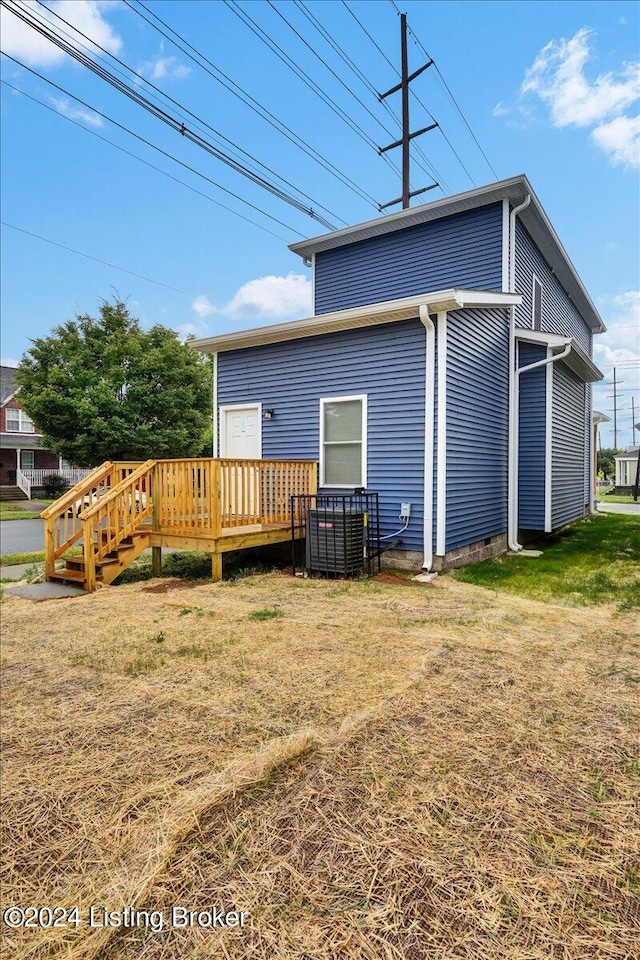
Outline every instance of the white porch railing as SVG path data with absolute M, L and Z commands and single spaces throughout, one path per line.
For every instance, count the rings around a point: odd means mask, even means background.
M 53 475 L 63 477 L 67 482 L 70 487 L 74 486 L 89 475 L 92 471 L 88 469 L 70 468 L 52 468 L 48 469 L 18 469 L 16 472 L 16 481 L 17 485 L 25 494 L 30 500 L 32 489 L 44 486 L 44 479 Z

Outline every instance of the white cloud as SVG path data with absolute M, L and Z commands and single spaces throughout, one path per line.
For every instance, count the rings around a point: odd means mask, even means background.
M 192 305 L 193 311 L 201 318 L 205 318 L 216 312 L 217 309 L 205 295 L 200 295 L 193 300 Z
M 35 13 L 57 25 L 67 29 L 66 24 L 61 23 L 53 14 L 57 14 L 92 40 L 111 53 L 119 53 L 123 45 L 121 38 L 116 34 L 102 13 L 113 5 L 105 0 L 56 0 L 48 5 L 49 9 L 33 0 L 29 0 L 23 5 L 32 9 Z M 52 66 L 60 64 L 68 59 L 65 53 L 18 18 L 3 6 L 0 13 L 0 24 L 3 52 L 22 60 L 33 66 Z M 78 42 L 86 43 L 85 37 L 78 36 Z
M 78 120 L 98 128 L 103 127 L 103 120 L 98 114 L 90 110 L 75 106 L 69 102 L 68 98 L 63 98 L 49 97 L 58 112 L 72 120 Z
M 163 79 L 183 79 L 190 75 L 191 71 L 190 67 L 182 63 L 174 56 L 164 56 L 164 45 L 161 43 L 159 56 L 152 60 L 144 62 L 139 69 L 139 74 L 144 77 L 152 81 Z
M 613 164 L 635 167 L 640 167 L 640 116 L 631 117 L 621 116 L 607 123 L 599 125 L 591 132 L 591 137 L 600 149 L 609 155 Z
M 508 108 L 500 101 L 495 106 L 492 112 L 494 116 L 499 117 L 507 115 L 512 111 Z
M 0 366 L 16 368 L 20 365 L 20 361 L 10 358 L 2 358 L 0 361 Z
M 252 280 L 241 286 L 229 303 L 222 309 L 223 313 L 233 318 L 246 318 L 263 319 L 270 318 L 274 320 L 297 316 L 305 316 L 311 314 L 311 281 L 304 275 L 290 273 L 285 276 L 270 275 Z
M 527 69 L 521 88 L 522 95 L 535 94 L 549 106 L 552 121 L 555 126 L 589 126 L 621 113 L 635 102 L 640 95 L 638 83 L 640 68 L 639 63 L 624 63 L 616 76 L 613 72 L 599 74 L 590 81 L 585 74 L 585 67 L 590 57 L 590 41 L 594 34 L 586 27 L 581 29 L 570 39 L 552 40 L 541 50 L 531 67 Z
M 255 320 L 270 319 L 275 321 L 295 317 L 308 316 L 311 312 L 311 283 L 307 276 L 290 272 L 285 276 L 270 275 L 254 279 L 241 286 L 229 302 L 221 307 L 213 304 L 205 294 L 195 298 L 192 304 L 192 308 L 201 320 L 216 313 L 232 319 L 250 319 Z
M 596 364 L 604 367 L 635 360 L 640 353 L 640 291 L 631 290 L 615 295 L 601 298 L 597 304 L 607 327 L 606 333 L 594 338 L 594 357 Z

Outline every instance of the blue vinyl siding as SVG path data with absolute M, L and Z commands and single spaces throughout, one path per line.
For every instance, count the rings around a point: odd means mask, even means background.
M 450 313 L 448 318 L 447 357 L 447 478 L 446 551 L 506 532 L 507 528 L 509 341 L 508 313 L 504 310 L 466 310 Z
M 502 204 L 496 203 L 481 208 L 318 253 L 315 257 L 315 313 L 319 314 L 433 291 L 453 286 L 472 289 L 501 290 L 502 218 Z
M 402 537 L 402 549 L 421 551 L 423 546 L 424 406 L 425 400 L 425 328 L 415 319 L 223 353 L 218 355 L 218 405 L 258 401 L 275 411 L 273 419 L 262 423 L 263 458 L 319 458 L 319 398 L 363 394 L 368 396 L 368 437 L 367 490 L 380 493 L 382 535 L 393 533 L 402 525 L 398 519 L 400 502 L 411 502 L 412 512 L 409 527 Z
M 546 366 L 521 375 L 519 389 L 519 442 L 518 465 L 518 527 L 524 530 L 544 530 L 545 520 L 545 461 L 546 419 Z M 518 345 L 518 366 L 522 367 L 545 358 L 547 352 L 545 346 L 521 341 Z
M 592 335 L 588 326 L 561 285 L 520 220 L 516 217 L 515 291 L 523 296 L 523 303 L 516 308 L 516 325 L 525 328 L 532 328 L 532 286 L 534 273 L 542 285 L 542 332 L 575 338 L 590 357 L 592 353 Z
M 552 439 L 552 529 L 556 529 L 584 515 L 585 497 L 585 384 L 561 361 L 553 364 Z

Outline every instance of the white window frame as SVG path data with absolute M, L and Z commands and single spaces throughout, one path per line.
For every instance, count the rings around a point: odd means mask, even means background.
M 22 450 L 20 454 L 20 470 L 35 470 L 35 452 L 31 450 Z M 31 466 L 27 466 L 24 461 L 26 457 L 31 459 Z
M 544 287 L 541 280 L 534 273 L 532 276 L 532 294 L 531 317 L 531 328 L 533 331 L 540 332 L 542 331 L 543 297 L 544 297 Z M 540 290 L 540 327 L 535 326 L 536 321 L 535 312 L 535 292 L 536 282 L 539 286 Z
M 320 428 L 319 433 L 320 440 L 319 449 L 319 469 L 320 481 L 319 486 L 337 490 L 341 489 L 350 490 L 360 487 L 366 488 L 367 484 L 367 425 L 368 421 L 367 410 L 367 394 L 360 394 L 326 398 L 320 398 L 319 409 Z M 325 457 L 324 453 L 325 443 L 325 417 L 324 412 L 326 404 L 334 404 L 351 401 L 361 401 L 362 407 L 361 474 L 361 483 L 344 485 L 330 484 L 325 483 Z M 355 441 L 343 441 L 351 443 Z
M 26 413 L 20 407 L 5 407 L 5 427 L 7 432 L 32 434 L 36 432 L 35 426 Z M 9 413 L 18 413 L 18 425 L 17 429 L 9 426 Z M 25 427 L 24 422 L 25 419 L 29 421 L 30 427 Z

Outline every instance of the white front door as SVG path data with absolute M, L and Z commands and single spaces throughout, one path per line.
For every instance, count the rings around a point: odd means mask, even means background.
M 221 407 L 221 457 L 234 460 L 259 460 L 262 456 L 261 420 L 261 404 L 248 404 L 243 406 Z M 237 523 L 241 516 L 246 524 L 256 523 L 259 512 L 260 468 L 256 465 L 247 464 L 240 466 L 229 465 L 223 466 L 222 485 L 223 514 L 236 518 Z
M 262 455 L 261 430 L 261 404 L 252 404 L 244 406 L 221 407 L 222 422 L 221 439 L 221 457 L 236 459 L 260 459 Z

